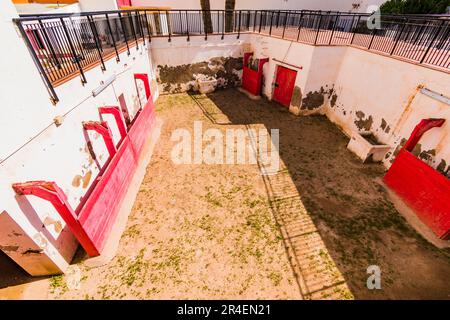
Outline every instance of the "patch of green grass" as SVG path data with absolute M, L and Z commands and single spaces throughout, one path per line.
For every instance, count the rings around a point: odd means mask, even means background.
M 145 249 L 144 248 L 140 250 L 138 255 L 132 262 L 127 265 L 125 271 L 121 274 L 120 278 L 123 284 L 125 284 L 129 286 L 133 285 L 137 279 L 141 278 L 142 281 L 142 273 L 145 269 L 147 267 L 147 263 L 145 262 L 143 258 L 144 258 Z
M 58 293 L 62 294 L 68 290 L 68 289 L 67 285 L 64 279 L 64 275 L 57 275 L 50 278 L 50 284 L 49 284 L 51 292 L 54 293 L 58 292 Z
M 246 199 L 244 202 L 248 207 L 252 209 L 253 208 L 254 208 L 260 204 L 261 202 L 261 200 L 259 199 L 249 200 L 251 199 Z
M 139 236 L 140 232 L 140 226 L 137 224 L 135 224 L 126 229 L 123 234 L 122 237 L 125 238 L 129 237 L 130 238 L 134 238 L 138 236 Z
M 222 205 L 219 199 L 214 196 L 211 191 L 208 191 L 208 192 L 205 197 L 208 203 L 209 203 L 216 207 L 222 207 Z
M 281 282 L 283 278 L 281 274 L 282 273 L 276 272 L 271 272 L 268 276 L 270 280 L 271 280 L 274 285 L 274 286 L 278 286 Z

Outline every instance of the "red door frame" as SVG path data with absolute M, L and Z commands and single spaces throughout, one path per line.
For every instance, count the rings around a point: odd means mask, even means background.
M 289 107 L 291 100 L 294 88 L 297 72 L 296 70 L 293 70 L 280 65 L 277 66 L 275 81 L 275 85 L 273 93 L 273 100 L 278 102 L 284 106 Z

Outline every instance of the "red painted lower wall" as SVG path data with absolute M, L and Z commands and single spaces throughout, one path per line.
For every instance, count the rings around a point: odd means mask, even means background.
M 397 193 L 415 212 L 420 219 L 439 237 L 443 239 L 450 239 L 450 180 L 406 150 L 402 149 L 387 173 L 384 178 L 385 183 Z
M 101 253 L 107 239 L 111 233 L 111 229 L 116 219 L 123 200 L 126 194 L 134 174 L 139 165 L 139 161 L 150 133 L 155 121 L 155 110 L 151 95 L 146 105 L 140 112 L 133 123 L 127 135 L 122 141 L 116 153 L 101 176 L 100 176 L 86 202 L 79 212 L 78 219 L 79 222 L 89 238 L 96 250 L 90 252 L 86 250 L 90 256 L 95 256 Z

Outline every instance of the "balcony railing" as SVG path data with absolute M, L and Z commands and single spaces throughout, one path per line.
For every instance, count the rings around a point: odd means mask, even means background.
M 120 52 L 127 51 L 129 55 L 132 46 L 136 48 L 155 37 L 167 37 L 169 42 L 174 37 L 185 37 L 188 42 L 191 36 L 203 36 L 218 35 L 223 38 L 227 35 L 235 35 L 238 39 L 241 33 L 256 33 L 314 45 L 350 45 L 405 59 L 409 61 L 439 68 L 445 71 L 450 71 L 450 16 L 437 17 L 414 15 L 382 15 L 378 25 L 370 27 L 373 17 L 368 14 L 359 14 L 313 11 L 269 11 L 181 10 L 160 11 L 156 10 L 125 10 L 121 11 L 90 12 L 73 14 L 25 15 L 15 20 L 46 83 L 53 101 L 59 101 L 54 88 L 68 79 L 80 74 L 82 82 L 86 82 L 85 71 L 97 66 L 105 69 L 105 60 L 115 57 L 120 62 Z

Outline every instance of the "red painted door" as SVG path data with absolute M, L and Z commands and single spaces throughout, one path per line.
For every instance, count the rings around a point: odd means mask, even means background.
M 274 90 L 273 99 L 278 102 L 287 107 L 289 107 L 291 100 L 295 82 L 297 71 L 293 70 L 280 66 L 278 66 L 277 70 L 275 86 Z

